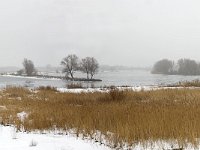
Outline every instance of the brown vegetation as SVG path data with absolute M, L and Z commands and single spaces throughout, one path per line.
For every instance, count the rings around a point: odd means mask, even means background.
M 0 116 L 3 124 L 16 124 L 19 129 L 22 124 L 27 131 L 38 129 L 51 129 L 54 127 L 60 128 L 66 131 L 69 129 L 74 129 L 77 135 L 81 134 L 101 142 L 102 140 L 102 135 L 113 146 L 121 145 L 126 142 L 133 145 L 139 142 L 163 140 L 178 140 L 181 146 L 188 143 L 196 145 L 198 144 L 197 138 L 200 138 L 200 91 L 196 89 L 191 90 L 187 89 L 171 89 L 152 91 L 143 91 L 139 92 L 129 91 L 121 91 L 114 89 L 107 93 L 82 93 L 78 94 L 68 93 L 60 93 L 49 88 L 41 88 L 37 91 L 32 91 L 22 88 L 8 88 L 0 93 L 0 106 L 5 109 L 0 109 Z M 18 113 L 23 111 L 27 112 L 30 115 L 23 121 L 16 117 Z M 100 130 L 101 134 L 97 136 L 95 132 Z
M 200 80 L 195 80 L 191 81 L 188 81 L 180 82 L 177 84 L 178 86 L 187 87 L 200 87 Z
M 69 89 L 73 89 L 82 88 L 80 89 L 84 88 L 82 84 L 80 83 L 70 83 L 72 84 L 67 84 L 67 88 Z

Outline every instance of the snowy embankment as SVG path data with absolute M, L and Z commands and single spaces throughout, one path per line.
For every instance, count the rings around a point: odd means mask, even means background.
M 0 150 L 112 150 L 109 148 L 94 142 L 91 142 L 91 140 L 82 140 L 79 138 L 74 137 L 71 135 L 58 135 L 50 133 L 48 134 L 40 134 L 28 133 L 16 132 L 15 128 L 10 126 L 1 126 L 0 124 Z M 146 144 L 148 145 L 141 144 L 135 145 L 135 147 L 130 149 L 135 150 L 153 150 L 151 149 L 158 150 L 162 149 L 165 150 L 172 150 L 176 149 L 179 150 L 178 147 L 179 147 L 177 143 L 172 141 L 168 142 L 158 141 L 160 142 L 148 143 Z M 183 150 L 196 150 L 190 145 L 186 145 L 188 146 Z
M 84 92 L 84 93 L 91 92 L 91 93 L 98 92 L 108 92 L 112 89 L 108 88 L 78 88 L 74 89 L 62 88 L 57 88 L 58 91 L 61 92 L 75 93 L 79 93 Z M 159 89 L 158 87 L 154 86 L 142 86 L 140 87 L 115 87 L 116 89 L 121 90 L 128 90 L 139 91 L 143 90 L 147 91 L 150 90 L 154 90 Z
M 25 76 L 13 75 L 7 74 L 5 75 L 0 75 L 0 76 L 5 77 L 17 78 L 26 79 L 31 79 L 42 80 L 46 79 L 47 80 L 62 80 L 58 78 L 55 78 L 51 77 L 53 78 L 48 78 L 36 76 Z
M 192 89 L 200 89 L 199 87 L 167 87 L 151 86 L 139 86 L 137 87 L 116 87 L 116 89 L 121 90 L 129 90 L 138 92 L 141 91 L 149 91 L 154 90 L 169 89 L 185 89 L 183 88 Z M 110 88 L 79 88 L 75 89 L 61 88 L 57 88 L 58 91 L 62 93 L 62 92 L 65 93 L 65 92 L 68 93 L 83 93 L 81 92 L 85 93 L 92 92 L 90 93 L 99 92 L 109 92 L 110 90 Z
M 16 132 L 14 127 L 6 126 L 0 126 L 0 150 L 108 150 L 110 149 L 97 143 L 94 143 L 90 141 L 84 140 L 68 135 L 64 135 L 44 134 L 38 134 L 28 133 Z

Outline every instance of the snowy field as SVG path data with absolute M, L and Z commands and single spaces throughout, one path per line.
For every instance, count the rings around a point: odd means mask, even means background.
M 36 134 L 30 133 L 32 134 L 22 133 L 16 133 L 14 128 L 12 127 L 8 127 L 0 126 L 0 150 L 108 150 L 110 149 L 104 146 L 100 146 L 98 143 L 94 143 L 90 141 L 78 139 L 76 137 L 65 135 L 44 134 Z
M 71 135 L 56 135 L 52 133 L 47 134 L 31 133 L 27 133 L 17 132 L 16 134 L 15 128 L 8 126 L 1 126 L 0 124 L 0 150 L 111 150 L 111 149 L 98 143 L 93 142 L 90 140 L 82 140 Z M 177 142 L 170 141 L 166 142 L 160 141 L 159 142 L 151 143 L 147 143 L 147 145 L 139 144 L 135 146 L 132 150 L 179 150 Z M 199 149 L 200 147 L 196 148 L 192 147 L 191 145 L 187 145 L 187 147 L 183 150 L 192 150 Z M 124 150 L 128 150 L 125 147 Z

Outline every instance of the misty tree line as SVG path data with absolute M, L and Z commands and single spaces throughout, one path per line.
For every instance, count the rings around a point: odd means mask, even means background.
M 197 62 L 197 61 L 189 59 L 180 59 L 176 62 L 171 60 L 166 59 L 162 59 L 154 64 L 152 71 L 153 74 L 158 74 L 175 75 L 200 75 L 200 63 Z
M 99 65 L 98 61 L 93 57 L 87 57 L 82 59 L 78 59 L 80 58 L 74 54 L 71 54 L 66 57 L 62 59 L 61 64 L 63 67 L 63 73 L 65 73 L 66 78 L 69 78 L 74 79 L 74 74 L 76 71 L 80 71 L 87 74 L 87 79 L 93 79 L 94 76 L 97 72 L 98 74 Z M 37 75 L 37 71 L 34 65 L 33 61 L 26 59 L 24 59 L 23 64 L 23 69 L 20 70 L 16 73 L 19 75 L 20 75 L 24 74 L 28 76 L 32 76 Z

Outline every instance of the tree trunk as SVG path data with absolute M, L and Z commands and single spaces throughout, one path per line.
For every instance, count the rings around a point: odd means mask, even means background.
M 74 78 L 73 73 L 71 71 L 70 74 L 73 81 Z
M 92 74 L 91 74 L 91 78 L 92 80 L 94 75 Z

